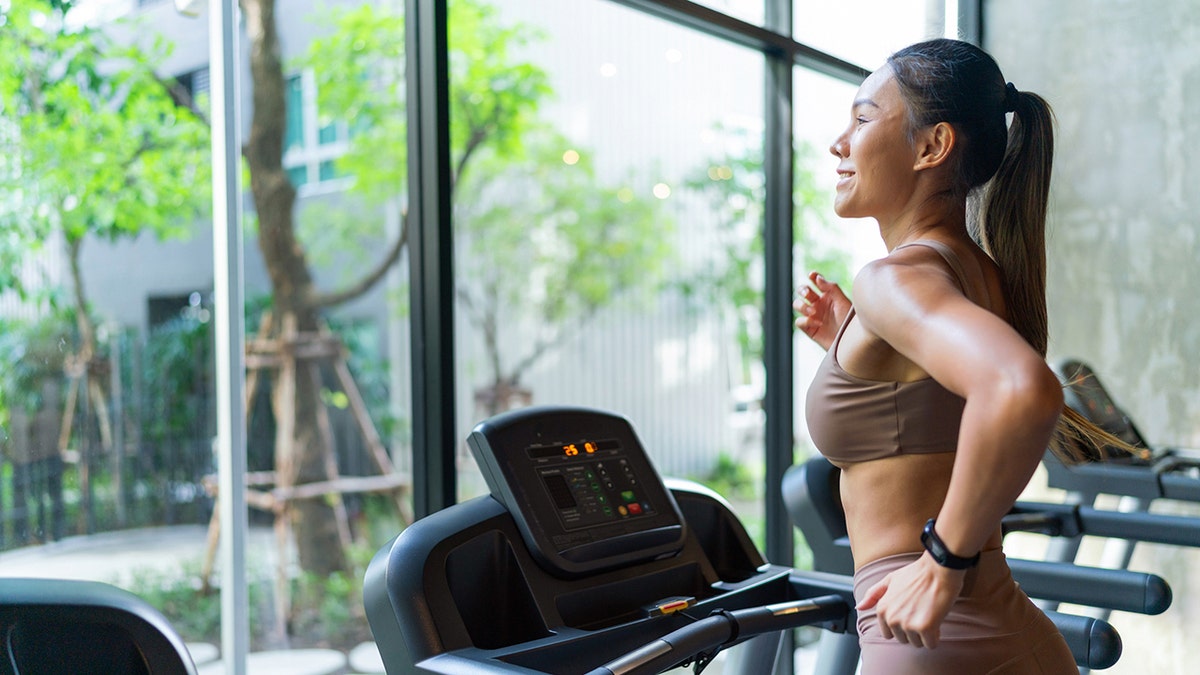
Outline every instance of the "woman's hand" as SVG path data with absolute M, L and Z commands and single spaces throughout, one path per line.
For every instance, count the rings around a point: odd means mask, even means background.
M 856 609 L 863 610 L 875 607 L 879 631 L 885 639 L 892 639 L 918 647 L 936 648 L 940 637 L 940 626 L 962 590 L 966 570 L 955 570 L 939 566 L 929 555 L 924 554 L 916 561 L 889 574 L 869 589 Z
M 827 280 L 817 272 L 810 272 L 808 277 L 812 285 L 802 285 L 792 306 L 800 315 L 795 322 L 796 326 L 824 349 L 828 350 L 836 336 L 838 330 L 849 311 L 851 303 L 838 285 Z

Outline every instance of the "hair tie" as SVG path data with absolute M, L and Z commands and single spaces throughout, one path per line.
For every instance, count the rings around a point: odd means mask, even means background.
M 1005 106 L 1005 112 L 1014 112 L 1016 109 L 1019 102 L 1019 93 L 1015 86 L 1010 82 L 1006 83 Z

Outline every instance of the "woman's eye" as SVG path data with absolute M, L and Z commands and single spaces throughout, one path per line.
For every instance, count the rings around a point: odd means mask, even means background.
M 856 123 L 859 125 L 865 124 L 868 120 L 865 118 L 860 116 L 856 118 Z

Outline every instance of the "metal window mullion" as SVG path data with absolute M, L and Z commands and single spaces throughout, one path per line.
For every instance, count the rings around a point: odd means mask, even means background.
M 781 484 L 783 473 L 792 463 L 794 433 L 792 327 L 791 309 L 793 230 L 793 72 L 791 62 L 768 55 L 766 62 L 764 164 L 766 195 L 764 232 L 765 306 L 763 310 L 764 362 L 766 385 L 763 404 L 765 413 L 765 505 L 767 558 L 779 564 L 790 565 L 793 558 L 793 529 L 782 501 Z M 781 32 L 791 30 L 791 0 L 766 0 L 768 25 Z
M 214 264 L 214 326 L 216 359 L 217 449 L 219 499 L 217 505 L 222 534 L 219 544 L 222 660 L 227 673 L 244 675 L 250 640 L 248 587 L 246 576 L 246 537 L 248 517 L 245 499 L 246 449 L 246 418 L 244 404 L 244 332 L 243 253 L 240 176 L 240 124 L 238 112 L 239 54 L 235 40 L 236 0 L 218 0 L 210 4 L 209 49 L 212 110 L 212 180 Z
M 452 504 L 456 501 L 454 337 L 449 118 L 447 0 L 406 0 L 406 50 L 408 118 L 408 194 L 413 440 L 413 514 L 420 518 Z
M 794 190 L 793 59 L 774 57 L 769 52 L 766 56 L 764 118 L 764 173 L 766 188 L 766 202 L 764 206 L 764 258 L 765 280 L 763 319 L 765 387 L 763 406 L 765 414 L 764 446 L 764 491 L 766 558 L 775 564 L 792 565 L 794 558 L 794 529 L 782 499 L 782 475 L 793 464 L 794 414 L 794 394 L 791 297 L 793 284 Z M 790 36 L 792 25 L 792 0 L 764 0 L 767 27 Z M 783 635 L 774 672 L 778 675 L 791 675 L 794 669 L 792 636 L 790 632 Z
M 609 0 L 686 27 L 693 29 L 732 43 L 768 54 L 783 55 L 796 65 L 857 85 L 869 74 L 869 70 L 796 41 L 792 38 L 791 9 L 789 4 L 785 9 L 787 13 L 782 21 L 780 11 L 775 5 L 783 6 L 781 0 L 766 0 L 766 26 L 759 26 L 733 17 L 708 7 L 686 0 Z

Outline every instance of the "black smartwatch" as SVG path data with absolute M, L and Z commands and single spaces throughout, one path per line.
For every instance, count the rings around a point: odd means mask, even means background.
M 977 564 L 980 558 L 979 552 L 971 557 L 962 557 L 951 553 L 935 531 L 935 518 L 930 518 L 925 525 L 921 537 L 922 544 L 938 565 L 951 569 L 961 570 L 973 567 Z

